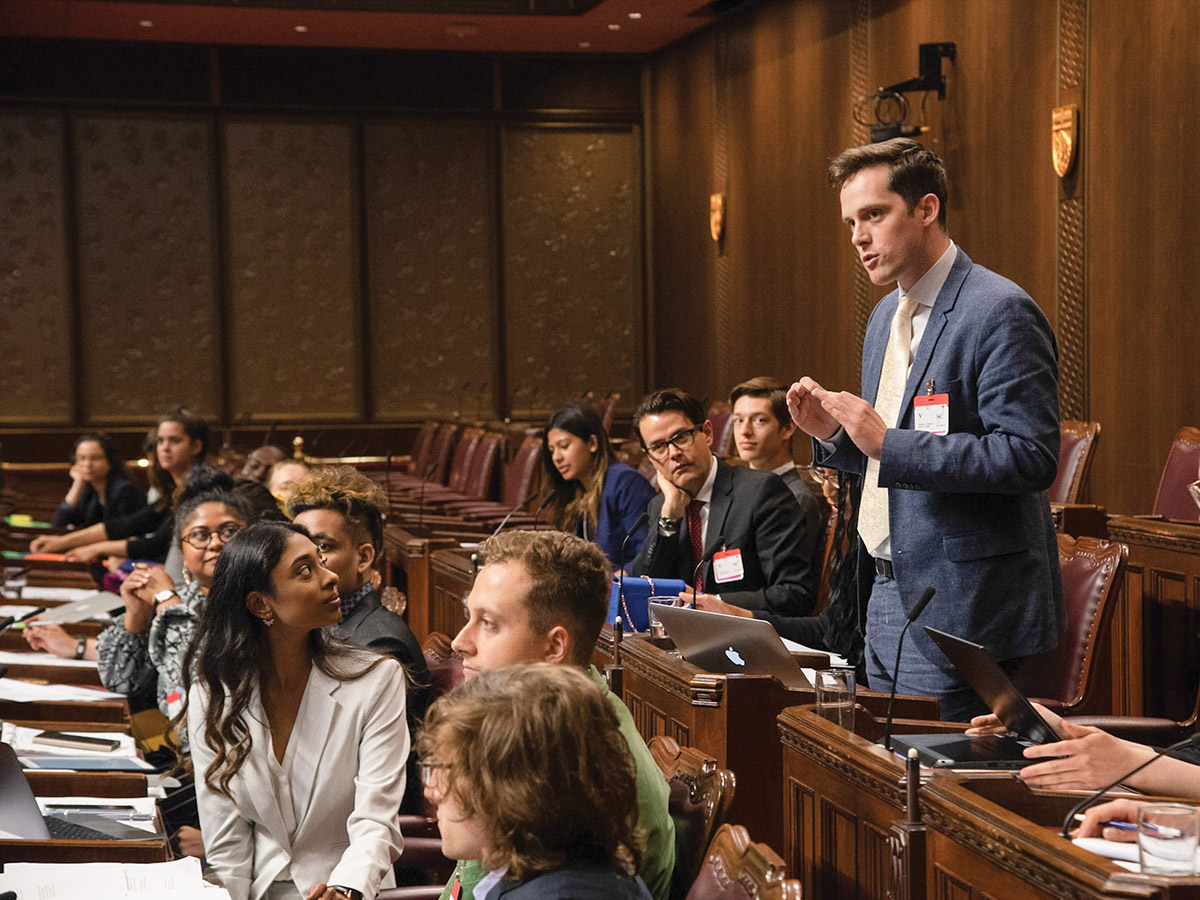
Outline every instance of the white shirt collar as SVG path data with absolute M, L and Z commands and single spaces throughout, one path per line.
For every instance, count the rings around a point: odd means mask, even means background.
M 927 307 L 933 306 L 952 268 L 957 256 L 957 248 L 953 241 L 950 241 L 948 248 L 921 278 L 906 292 L 900 289 L 901 295 L 909 297 L 921 305 Z
M 718 460 L 714 454 L 712 461 L 707 477 L 701 489 L 696 495 L 694 499 L 701 501 L 707 504 L 711 502 L 712 493 L 718 466 Z
M 792 460 L 770 471 L 774 474 L 781 476 L 795 469 L 796 465 Z
M 505 865 L 500 868 L 490 871 L 478 882 L 473 890 L 473 896 L 486 900 L 488 893 L 493 887 L 497 886 L 508 870 L 508 865 Z

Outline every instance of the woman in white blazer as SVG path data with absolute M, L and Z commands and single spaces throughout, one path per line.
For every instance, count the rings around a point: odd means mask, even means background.
M 208 602 L 202 610 L 184 674 L 188 692 L 187 722 L 208 862 L 234 900 L 360 900 L 394 883 L 391 866 L 402 844 L 397 818 L 405 786 L 405 761 L 409 753 L 404 672 L 397 661 L 331 641 L 322 629 L 341 618 L 336 576 L 323 565 L 317 548 L 304 528 L 291 523 L 263 522 L 243 529 L 226 545 L 217 566 Z

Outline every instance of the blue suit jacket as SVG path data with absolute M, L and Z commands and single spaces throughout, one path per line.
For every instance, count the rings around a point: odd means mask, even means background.
M 1054 482 L 1060 441 L 1055 341 L 1048 322 L 1031 298 L 1018 285 L 972 262 L 961 248 L 933 308 L 909 375 L 897 428 L 887 430 L 880 461 L 879 484 L 888 488 L 892 561 L 903 604 L 910 609 L 928 585 L 938 590 L 917 625 L 929 625 L 985 645 L 996 659 L 1008 659 L 1053 649 L 1065 623 L 1057 545 L 1045 490 Z M 863 398 L 874 403 L 891 321 L 899 301 L 895 290 L 878 303 L 869 321 L 863 351 Z M 949 434 L 941 436 L 913 430 L 913 397 L 926 392 L 931 381 L 934 393 L 949 394 Z M 866 458 L 841 431 L 833 454 L 814 442 L 816 463 L 862 473 Z M 909 633 L 931 660 L 944 658 L 919 626 Z M 872 584 L 866 574 L 860 577 L 860 603 L 864 605 Z

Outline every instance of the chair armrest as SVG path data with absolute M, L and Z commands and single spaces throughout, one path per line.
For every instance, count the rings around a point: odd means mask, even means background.
M 395 867 L 428 870 L 432 870 L 448 868 L 454 861 L 447 859 L 442 852 L 442 843 L 440 837 L 411 837 L 405 836 L 401 854 L 395 863 Z
M 423 816 L 409 814 L 402 814 L 399 818 L 400 829 L 406 840 L 411 837 L 438 837 L 437 820 Z
M 1195 730 L 1193 726 L 1170 719 L 1147 717 L 1119 716 L 1079 716 L 1065 719 L 1077 725 L 1098 727 L 1120 738 L 1146 744 L 1160 746 L 1168 746 L 1190 735 Z

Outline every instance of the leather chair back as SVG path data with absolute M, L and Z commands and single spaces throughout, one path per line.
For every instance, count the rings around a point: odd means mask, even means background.
M 428 471 L 432 458 L 435 437 L 438 431 L 439 425 L 436 420 L 428 420 L 423 423 L 414 440 L 413 448 L 410 455 L 412 461 L 409 468 L 410 473 L 419 475 Z
M 1048 493 L 1050 503 L 1065 504 L 1076 503 L 1087 475 L 1099 436 L 1101 425 L 1097 422 L 1088 422 L 1076 420 L 1066 420 L 1061 423 L 1061 441 L 1057 476 Z
M 480 437 L 472 457 L 463 492 L 468 497 L 479 500 L 490 499 L 494 483 L 496 466 L 499 456 L 502 439 L 500 433 L 488 432 Z
M 728 403 L 719 402 L 711 405 L 707 413 L 707 419 L 712 425 L 713 438 L 712 449 L 713 454 L 720 458 L 730 457 L 733 430 L 732 411 Z
M 430 686 L 428 699 L 430 704 L 435 700 L 463 681 L 462 661 L 451 650 L 451 638 L 439 632 L 431 632 L 423 644 L 423 650 L 430 675 Z
M 478 428 L 465 428 L 462 433 L 454 450 L 450 465 L 449 476 L 446 483 L 450 490 L 459 494 L 466 494 L 466 486 L 475 453 L 483 436 L 483 430 Z
M 597 410 L 601 419 L 602 425 L 606 433 L 611 435 L 612 424 L 614 417 L 616 405 L 622 395 L 619 392 L 611 391 Z
M 1166 518 L 1200 522 L 1200 508 L 1188 490 L 1188 485 L 1197 480 L 1200 469 L 1200 429 L 1186 425 L 1177 433 L 1165 463 L 1155 501 L 1153 512 Z
M 413 473 L 417 478 L 422 479 L 426 477 L 426 473 L 432 468 L 432 472 L 427 479 L 432 483 L 445 484 L 449 458 L 458 429 L 457 425 L 450 423 L 440 425 L 433 440 L 429 462 L 424 469 Z
M 542 447 L 542 439 L 534 434 L 524 438 L 516 452 L 505 468 L 504 485 L 502 502 L 506 510 L 511 510 L 534 491 L 534 482 L 538 469 Z
M 1129 553 L 1125 545 L 1089 537 L 1074 538 L 1060 534 L 1058 540 L 1067 624 L 1056 649 L 1026 658 L 1014 679 L 1021 691 L 1061 714 L 1111 712 L 1111 656 L 1108 632 L 1116 606 L 1118 586 Z
M 718 768 L 716 761 L 693 748 L 680 747 L 674 739 L 664 736 L 656 736 L 648 743 L 651 753 L 667 781 L 670 789 L 669 810 L 675 826 L 676 861 L 673 876 L 673 896 L 682 897 L 698 874 L 707 848 L 717 828 L 724 822 L 735 791 L 735 778 L 731 771 Z
M 701 869 L 686 896 L 686 900 L 802 900 L 803 890 L 800 881 L 788 878 L 784 861 L 767 844 L 752 842 L 744 826 L 725 824 L 719 829 L 709 847 Z

